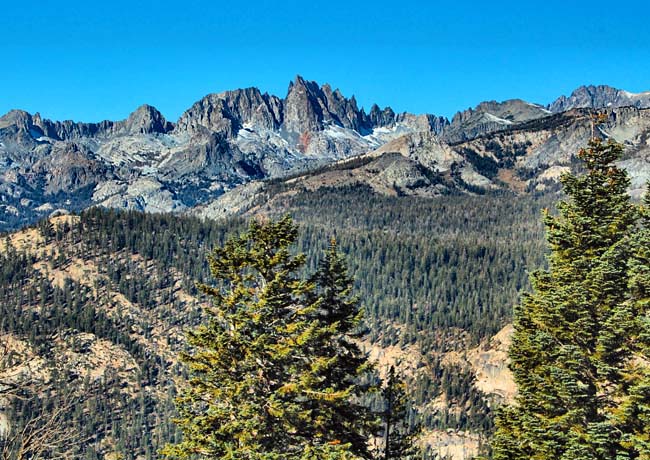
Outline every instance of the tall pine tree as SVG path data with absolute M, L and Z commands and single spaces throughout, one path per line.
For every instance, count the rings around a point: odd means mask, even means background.
M 408 422 L 408 397 L 406 393 L 406 385 L 397 375 L 394 366 L 390 366 L 382 393 L 385 408 L 383 412 L 383 431 L 384 445 L 383 460 L 406 460 L 413 459 L 419 456 L 419 450 L 416 443 L 417 437 L 420 433 L 420 426 L 418 425 L 411 427 Z
M 624 438 L 625 445 L 632 446 L 638 451 L 640 459 L 650 459 L 650 304 L 650 182 L 643 205 L 640 209 L 641 219 L 641 225 L 633 236 L 631 244 L 631 256 L 628 264 L 630 275 L 628 286 L 630 290 L 630 302 L 633 313 L 639 322 L 638 329 L 638 334 L 635 338 L 639 351 L 637 358 L 631 365 L 628 371 L 628 380 L 630 384 L 629 396 L 623 400 L 618 413 L 619 417 L 627 423 Z
M 345 261 L 338 251 L 336 241 L 332 239 L 328 249 L 316 272 L 310 279 L 315 288 L 310 294 L 310 304 L 315 307 L 310 315 L 311 323 L 314 327 L 313 339 L 307 343 L 306 353 L 312 357 L 311 368 L 305 375 L 310 379 L 306 393 L 311 398 L 308 403 L 313 409 L 313 423 L 307 429 L 312 431 L 312 435 L 321 438 L 334 438 L 345 444 L 350 444 L 354 452 L 364 457 L 369 457 L 367 437 L 377 432 L 378 424 L 375 415 L 362 402 L 365 396 L 376 390 L 370 375 L 372 367 L 354 339 L 361 337 L 363 313 L 357 297 L 352 294 L 353 280 L 348 274 Z
M 297 228 L 288 216 L 280 220 L 264 223 L 252 222 L 247 233 L 229 240 L 209 257 L 211 272 L 218 282 L 216 286 L 202 286 L 203 291 L 213 299 L 213 306 L 207 309 L 208 321 L 189 334 L 190 352 L 182 355 L 182 361 L 189 367 L 190 381 L 176 402 L 180 415 L 177 421 L 183 433 L 183 442 L 165 447 L 165 454 L 172 458 L 217 458 L 226 460 L 325 459 L 353 459 L 367 456 L 366 443 L 372 424 L 357 398 L 360 389 L 355 382 L 367 365 L 365 356 L 347 338 L 359 320 L 356 302 L 349 297 L 351 281 L 345 274 L 345 266 L 335 250 L 331 250 L 315 276 L 306 280 L 299 276 L 305 261 L 303 254 L 291 255 L 290 248 L 297 238 Z
M 513 342 L 510 350 L 511 366 L 519 392 L 515 404 L 502 410 L 497 419 L 497 429 L 493 443 L 494 459 L 617 459 L 648 458 L 636 439 L 642 427 L 641 417 L 647 417 L 643 404 L 648 383 L 643 362 L 643 324 L 648 312 L 647 303 L 633 299 L 634 279 L 648 274 L 647 258 L 632 270 L 634 250 L 632 240 L 637 227 L 638 209 L 631 202 L 627 190 L 629 179 L 614 163 L 622 153 L 622 145 L 593 139 L 579 154 L 587 171 L 582 176 L 566 175 L 561 179 L 569 200 L 559 203 L 559 216 L 544 215 L 550 252 L 548 271 L 537 271 L 531 277 L 533 293 L 524 297 L 521 304 L 515 308 Z

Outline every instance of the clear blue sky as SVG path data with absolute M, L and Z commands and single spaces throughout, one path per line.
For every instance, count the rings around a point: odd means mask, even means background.
M 544 104 L 582 84 L 607 84 L 636 92 L 650 90 L 650 7 L 646 1 L 526 1 L 386 1 L 362 2 L 351 0 L 264 2 L 259 0 L 199 1 L 77 1 L 58 2 L 37 0 L 29 2 L 4 2 L 0 12 L 0 114 L 17 107 L 49 118 L 88 121 L 124 118 L 141 103 L 153 104 L 172 122 L 192 103 L 208 93 L 250 86 L 284 97 L 290 80 L 297 74 L 339 88 L 347 97 L 353 94 L 367 110 L 373 102 L 391 106 L 397 111 L 428 112 L 447 116 L 487 99 L 521 98 Z

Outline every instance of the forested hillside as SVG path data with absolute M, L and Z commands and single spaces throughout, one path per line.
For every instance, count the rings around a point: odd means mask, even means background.
M 84 434 L 70 448 L 81 458 L 156 458 L 156 451 L 176 433 L 172 424 L 175 378 L 184 372 L 175 359 L 183 344 L 182 330 L 199 322 L 202 299 L 194 285 L 195 281 L 210 283 L 205 256 L 229 234 L 244 229 L 244 220 L 202 221 L 196 218 L 91 209 L 78 216 L 60 216 L 18 233 L 1 237 L 0 319 L 3 341 L 22 344 L 6 369 L 22 369 L 17 378 L 37 383 L 31 395 L 46 387 L 45 407 L 69 395 L 62 389 L 77 387 L 71 410 L 60 425 Z M 320 190 L 318 194 L 302 192 L 285 197 L 271 209 L 262 208 L 258 214 L 275 216 L 290 212 L 300 226 L 299 251 L 306 251 L 310 271 L 333 235 L 346 258 L 368 320 L 367 344 L 386 361 L 411 360 L 403 367 L 414 403 L 410 420 L 421 419 L 426 428 L 464 433 L 478 444 L 480 434 L 492 430 L 492 401 L 504 395 L 474 384 L 476 372 L 465 351 L 483 345 L 507 324 L 520 291 L 527 288 L 527 268 L 542 265 L 543 245 L 539 212 L 546 204 L 545 198 L 515 196 L 510 194 L 429 198 L 381 197 L 362 187 Z M 2 410 L 14 432 L 42 410 L 29 394 Z M 438 452 L 434 440 L 429 454 Z

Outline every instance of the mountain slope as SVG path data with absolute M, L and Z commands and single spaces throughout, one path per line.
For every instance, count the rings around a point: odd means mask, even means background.
M 0 310 L 0 339 L 21 342 L 25 360 L 39 362 L 38 378 L 60 388 L 87 386 L 93 397 L 75 409 L 76 418 L 67 420 L 79 431 L 93 433 L 93 441 L 85 444 L 77 456 L 93 458 L 118 452 L 126 459 L 151 458 L 158 447 L 173 434 L 171 399 L 180 370 L 174 359 L 185 343 L 181 331 L 201 319 L 201 301 L 193 281 L 210 282 L 204 257 L 209 248 L 222 242 L 225 235 L 243 228 L 240 219 L 217 223 L 176 215 L 157 215 L 94 209 L 77 216 L 60 216 L 0 239 Z M 493 365 L 504 371 L 503 364 L 490 364 L 489 341 L 507 323 L 510 306 L 526 281 L 525 267 L 541 261 L 541 240 L 537 211 L 543 203 L 525 198 L 455 196 L 438 198 L 385 197 L 357 187 L 293 194 L 259 212 L 276 216 L 290 211 L 300 225 L 300 249 L 307 251 L 310 270 L 315 267 L 321 251 L 335 232 L 340 249 L 346 255 L 366 312 L 369 331 L 364 343 L 386 363 L 412 363 L 404 368 L 418 411 L 436 444 L 441 440 L 432 433 L 444 433 L 447 446 L 476 441 L 491 429 L 491 404 L 507 395 L 507 389 L 494 374 L 493 384 L 484 382 Z M 27 420 L 0 404 L 0 418 L 15 428 Z M 48 379 L 54 368 L 61 379 Z M 477 350 L 464 358 L 463 349 Z M 497 279 L 502 289 L 490 289 Z M 513 242 L 512 233 L 522 237 Z
M 563 112 L 575 108 L 594 108 L 592 109 L 622 107 L 628 106 L 640 108 L 650 108 L 650 92 L 634 93 L 618 89 L 606 85 L 590 86 L 582 86 L 573 91 L 569 97 L 562 96 L 547 106 L 551 112 L 556 113 Z
M 426 195 L 459 191 L 471 192 L 499 189 L 538 189 L 570 164 L 569 153 L 586 141 L 590 123 L 587 113 L 571 108 L 578 106 L 609 106 L 607 127 L 615 138 L 629 143 L 627 166 L 633 174 L 637 192 L 648 173 L 645 139 L 647 128 L 645 111 L 638 108 L 648 105 L 648 93 L 634 94 L 608 87 L 581 87 L 570 98 L 560 98 L 547 108 L 516 99 L 502 102 L 489 101 L 455 115 L 452 121 L 432 115 L 397 114 L 391 109 L 373 105 L 368 113 L 359 107 L 354 97 L 347 98 L 327 84 L 321 86 L 298 76 L 289 86 L 286 97 L 281 98 L 249 88 L 207 95 L 186 110 L 175 124 L 168 121 L 154 107 L 143 105 L 123 120 L 85 123 L 51 121 L 22 111 L 12 111 L 0 118 L 0 228 L 15 228 L 59 209 L 79 210 L 94 205 L 157 212 L 183 212 L 210 203 L 223 194 L 252 181 L 281 178 L 310 171 L 351 158 L 399 152 L 405 159 L 382 160 L 371 169 L 389 168 L 374 180 L 383 193 Z M 232 196 L 224 196 L 222 202 L 232 201 Z
M 29 222 L 58 208 L 81 209 L 93 204 L 148 211 L 179 211 L 218 196 L 224 191 L 254 179 L 280 177 L 294 171 L 301 171 L 336 160 L 365 153 L 402 134 L 421 130 L 440 132 L 447 123 L 445 119 L 428 115 L 395 114 L 390 108 L 380 109 L 374 105 L 369 114 L 358 107 L 354 97 L 348 99 L 325 83 L 322 87 L 299 76 L 289 86 L 287 96 L 283 99 L 250 88 L 208 95 L 195 103 L 174 124 L 167 121 L 154 107 L 143 105 L 125 120 L 95 123 L 55 122 L 21 111 L 12 111 L 0 118 L 0 180 L 1 226 L 6 228 Z
M 202 204 L 190 211 L 204 217 L 216 218 L 256 211 L 258 206 L 271 204 L 303 190 L 316 191 L 320 189 L 366 186 L 379 195 L 432 197 L 460 193 L 479 194 L 502 192 L 518 194 L 552 192 L 557 190 L 561 174 L 577 167 L 576 154 L 593 135 L 623 143 L 625 147 L 625 155 L 619 163 L 631 176 L 631 194 L 638 198 L 643 192 L 650 177 L 650 110 L 627 107 L 606 110 L 607 120 L 594 129 L 592 122 L 593 109 L 578 109 L 516 124 L 459 143 L 448 143 L 429 132 L 407 134 L 391 141 L 372 152 L 285 179 L 255 182 L 244 188 L 235 189 L 206 204 Z
M 444 139 L 451 143 L 461 142 L 488 133 L 503 130 L 513 125 L 549 116 L 550 112 L 542 106 L 517 99 L 502 102 L 490 101 L 480 103 L 476 108 L 457 113 L 453 118 L 451 123 L 444 131 Z

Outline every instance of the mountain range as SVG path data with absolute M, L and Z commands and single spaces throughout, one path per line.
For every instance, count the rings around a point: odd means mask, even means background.
M 494 189 L 538 190 L 571 165 L 571 156 L 591 135 L 590 112 L 602 108 L 609 118 L 597 134 L 625 142 L 628 148 L 626 163 L 633 175 L 636 190 L 650 175 L 646 140 L 650 123 L 650 93 L 635 94 L 605 86 L 583 86 L 545 106 L 516 99 L 501 102 L 489 101 L 456 114 L 451 120 L 431 114 L 396 113 L 389 107 L 372 106 L 368 112 L 358 106 L 354 96 L 347 98 L 339 91 L 298 76 L 290 83 L 284 99 L 250 87 L 206 96 L 187 109 L 175 123 L 166 120 L 157 109 L 146 104 L 136 109 L 126 120 L 89 123 L 50 120 L 15 109 L 0 118 L 0 230 L 24 225 L 61 208 L 74 211 L 94 205 L 154 212 L 195 212 L 218 215 L 208 210 L 242 199 L 246 208 L 251 191 L 263 188 L 266 180 L 314 174 L 324 168 L 351 169 L 344 164 L 354 158 L 358 166 L 344 182 L 368 182 L 377 192 L 431 195 L 458 191 L 473 193 Z M 332 182 L 332 172 L 324 171 L 323 184 Z
M 527 272 L 544 264 L 543 230 L 538 210 L 553 206 L 561 173 L 581 168 L 574 154 L 594 136 L 624 142 L 626 152 L 620 163 L 632 175 L 631 192 L 639 197 L 650 175 L 650 93 L 634 94 L 604 86 L 583 87 L 545 106 L 520 100 L 486 101 L 449 119 L 432 115 L 397 114 L 391 109 L 374 106 L 367 112 L 333 88 L 296 77 L 283 99 L 252 88 L 208 95 L 190 107 L 176 122 L 167 121 L 157 109 L 144 104 L 123 121 L 92 123 L 58 122 L 17 110 L 0 117 L 0 230 L 8 230 L 53 214 L 49 220 L 0 237 L 0 299 L 0 353 L 5 342 L 16 352 L 9 367 L 17 377 L 51 384 L 57 374 L 66 388 L 88 381 L 94 393 L 80 401 L 66 423 L 92 440 L 79 449 L 77 458 L 154 458 L 160 446 L 177 435 L 172 421 L 176 380 L 182 373 L 175 356 L 184 348 L 183 330 L 201 321 L 203 299 L 194 282 L 212 282 L 204 255 L 246 224 L 236 215 L 294 216 L 302 231 L 298 249 L 306 251 L 310 266 L 317 266 L 319 249 L 334 235 L 347 260 L 366 314 L 368 333 L 362 342 L 380 369 L 396 364 L 407 380 L 429 458 L 467 459 L 480 453 L 492 429 L 495 405 L 510 400 L 516 390 L 506 364 L 512 306 L 527 287 Z M 29 412 L 12 412 L 0 396 L 0 434 L 24 423 Z M 55 215 L 60 208 L 74 211 L 100 204 L 77 215 Z M 156 212 L 171 211 L 176 215 L 116 211 L 111 208 Z M 596 124 L 592 117 L 599 112 L 606 116 Z

